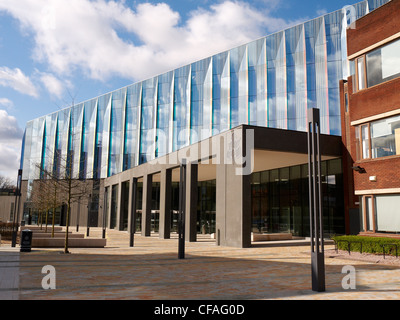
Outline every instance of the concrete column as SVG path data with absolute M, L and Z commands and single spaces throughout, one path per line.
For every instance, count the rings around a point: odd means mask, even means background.
M 232 165 L 223 165 L 217 165 L 216 196 L 216 221 L 217 245 L 242 248 L 247 248 L 251 246 L 251 180 L 250 176 L 235 175 L 235 167 Z
M 118 184 L 118 188 L 117 205 L 116 216 L 115 229 L 117 230 L 121 230 L 120 225 L 122 209 L 123 203 L 122 204 L 123 198 L 122 194 L 123 192 L 122 188 L 122 184 L 120 181 Z
M 187 163 L 186 182 L 186 222 L 185 220 L 186 229 L 185 231 L 186 241 L 193 242 L 197 242 L 197 219 L 198 185 L 198 164 Z
M 147 236 L 147 237 L 151 235 L 151 214 L 152 192 L 152 175 L 145 175 L 143 178 L 143 184 L 142 217 L 142 236 Z
M 163 169 L 161 172 L 160 195 L 160 200 L 159 235 L 159 239 L 170 239 L 171 219 L 171 204 L 172 200 L 171 198 L 172 194 L 171 190 L 172 190 L 172 169 Z
M 112 207 L 112 196 L 113 186 L 111 185 L 109 186 L 108 199 L 108 207 L 106 209 L 106 228 L 110 228 L 111 213 Z
M 229 143 L 222 146 L 220 152 L 226 155 L 224 163 L 217 164 L 216 173 L 216 223 L 217 245 L 241 248 L 247 248 L 251 246 L 251 173 L 244 169 L 246 164 L 239 161 L 246 154 L 246 133 L 241 131 L 235 131 L 235 137 L 232 136 L 232 146 L 229 147 Z M 250 155 L 246 155 L 249 157 L 247 161 L 251 162 Z

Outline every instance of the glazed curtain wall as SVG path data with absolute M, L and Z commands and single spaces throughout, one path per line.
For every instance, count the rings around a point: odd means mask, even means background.
M 259 233 L 291 233 L 296 236 L 309 236 L 310 232 L 309 227 L 309 197 L 308 174 L 308 164 L 255 173 L 252 174 L 252 204 L 251 208 L 252 212 L 252 232 Z M 341 159 L 337 159 L 322 162 L 321 168 L 322 178 L 322 202 L 324 222 L 324 231 L 326 235 L 340 234 L 344 234 L 344 218 L 343 181 Z
M 307 108 L 320 108 L 322 133 L 340 135 L 339 81 L 349 74 L 346 53 L 346 28 L 351 22 L 388 1 L 386 0 L 368 0 L 255 41 L 152 78 L 29 122 L 26 128 L 23 154 L 23 180 L 29 180 L 39 178 L 40 167 L 58 172 L 61 177 L 65 172 L 67 155 L 73 156 L 72 175 L 81 179 L 106 178 L 186 146 L 242 124 L 246 124 L 283 129 L 305 131 Z

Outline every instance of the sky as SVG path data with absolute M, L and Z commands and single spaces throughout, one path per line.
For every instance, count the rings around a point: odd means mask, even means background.
M 21 143 L 25 126 L 28 121 L 126 86 L 249 42 L 275 32 L 342 8 L 346 5 L 360 2 L 356 0 L 253 0 L 249 1 L 213 0 L 142 1 L 131 0 L 0 0 L 0 175 L 16 180 L 20 161 Z

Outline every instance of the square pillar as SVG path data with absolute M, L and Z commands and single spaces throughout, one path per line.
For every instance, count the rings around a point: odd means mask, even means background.
M 238 129 L 233 132 L 227 133 L 224 138 L 226 143 L 220 145 L 219 153 L 224 156 L 216 166 L 216 225 L 217 245 L 232 247 L 243 248 L 251 247 L 251 174 L 253 169 L 252 164 L 252 155 L 251 151 L 254 140 L 253 132 L 247 132 L 246 130 Z
M 121 231 L 120 225 L 121 221 L 122 210 L 123 204 L 123 185 L 120 181 L 118 184 L 118 190 L 117 205 L 116 220 L 115 225 L 115 229 Z
M 105 218 L 106 228 L 110 228 L 111 213 L 112 209 L 112 200 L 113 186 L 111 185 L 109 186 L 108 199 L 108 207 L 105 209 L 107 210 Z
M 132 221 L 133 215 L 133 211 L 136 211 L 136 203 L 137 195 L 133 193 L 136 191 L 137 193 L 137 179 L 135 178 L 131 178 L 129 184 L 130 188 L 129 189 L 128 210 L 128 232 L 131 233 L 132 233 L 133 230 L 132 229 L 133 226 Z
M 235 166 L 222 164 L 217 166 L 216 193 L 216 223 L 217 245 L 232 247 L 243 248 L 251 247 L 251 175 L 236 175 Z
M 152 175 L 148 174 L 143 177 L 143 186 L 142 209 L 142 236 L 150 237 L 151 233 L 151 215 L 152 193 L 152 185 L 153 179 Z
M 164 169 L 161 171 L 160 194 L 160 205 L 159 228 L 159 239 L 170 239 L 171 221 L 171 206 L 172 198 L 171 200 L 172 192 L 172 169 Z
M 198 194 L 198 164 L 189 163 L 187 164 L 186 183 L 186 217 L 185 215 L 186 223 L 185 221 L 186 230 L 185 231 L 186 241 L 191 242 L 197 242 L 197 216 Z

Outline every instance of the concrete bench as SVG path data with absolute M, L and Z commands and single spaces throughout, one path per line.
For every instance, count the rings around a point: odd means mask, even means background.
M 68 248 L 104 248 L 106 245 L 106 239 L 98 238 L 82 238 L 84 239 L 76 238 L 69 238 L 68 243 Z M 32 238 L 32 248 L 63 248 L 65 244 L 65 239 L 61 238 Z
M 252 232 L 251 241 L 255 242 L 266 241 L 277 241 L 292 240 L 293 238 L 291 233 L 286 233 L 266 234 L 261 234 L 253 233 Z

